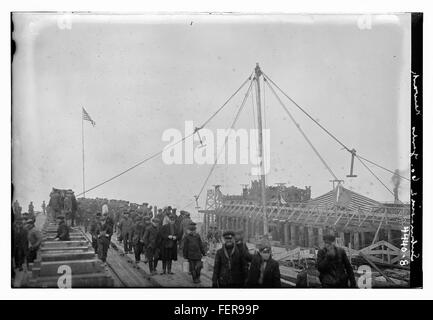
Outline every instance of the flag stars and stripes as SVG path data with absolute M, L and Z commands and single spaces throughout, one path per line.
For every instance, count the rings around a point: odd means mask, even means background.
M 90 116 L 84 108 L 83 106 L 82 111 L 83 120 L 89 121 L 94 127 L 96 124 L 96 122 L 92 120 Z

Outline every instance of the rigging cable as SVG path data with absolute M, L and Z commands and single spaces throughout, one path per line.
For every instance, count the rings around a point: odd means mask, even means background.
M 356 155 L 355 156 L 366 169 L 381 183 L 394 197 L 394 194 L 382 181 L 366 164 Z
M 251 88 L 253 83 L 253 80 L 251 80 L 250 84 L 242 102 L 237 112 L 234 120 L 231 125 L 229 133 L 226 137 L 224 143 L 222 147 L 219 151 L 217 155 L 209 173 L 204 182 L 199 192 L 195 197 L 198 200 L 215 168 L 217 164 L 217 162 L 220 156 L 222 151 L 225 150 L 226 145 L 228 141 L 229 136 L 233 129 L 245 104 L 249 94 L 251 92 Z
M 316 120 L 304 109 L 298 104 L 288 95 L 271 79 L 264 73 L 262 72 L 265 78 L 270 82 L 287 98 L 299 109 L 309 118 L 339 144 L 347 151 L 352 154 L 352 151 L 329 131 Z M 409 181 L 411 180 L 398 174 L 382 166 L 381 166 L 374 162 L 362 157 L 358 155 L 358 157 L 380 168 L 396 175 L 405 180 Z
M 300 126 L 296 121 L 290 112 L 286 107 L 274 90 L 266 80 L 266 78 L 265 77 L 265 82 L 268 86 L 280 104 L 289 116 L 292 121 L 298 129 L 305 139 L 310 146 L 327 169 L 335 180 L 339 180 L 332 170 L 314 146 Z
M 158 156 L 164 152 L 168 146 L 167 146 L 163 148 L 163 149 L 139 162 L 112 177 L 78 194 L 77 197 L 82 195 L 95 189 L 113 180 L 134 169 L 144 163 Z M 249 81 L 252 79 L 252 73 L 242 84 L 224 103 L 220 108 L 218 108 L 216 112 L 209 118 L 199 127 L 191 134 L 184 137 L 173 144 L 169 145 L 171 147 L 172 147 L 182 142 L 188 138 L 192 136 L 210 122 L 228 103 L 245 85 Z

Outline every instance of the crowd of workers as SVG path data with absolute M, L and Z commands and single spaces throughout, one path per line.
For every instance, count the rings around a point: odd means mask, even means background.
M 96 214 L 89 215 L 89 209 L 82 203 L 78 204 L 77 210 L 88 214 L 78 221 L 91 236 L 93 248 L 102 262 L 106 264 L 107 254 L 113 236 L 117 236 L 117 241 L 123 244 L 124 254 L 134 253 L 136 267 L 143 257 L 151 275 L 157 274 L 158 261 L 162 261 L 161 275 L 173 274 L 172 263 L 177 260 L 180 253 L 189 263 L 189 272 L 194 283 L 200 283 L 201 270 L 203 267 L 202 258 L 222 243 L 221 249 L 216 250 L 212 279 L 212 287 L 226 288 L 257 287 L 281 287 L 279 263 L 272 258 L 271 243 L 264 238 L 257 244 L 255 253 L 251 255 L 244 239 L 242 230 L 233 231 L 227 230 L 222 233 L 213 225 L 206 236 L 197 231 L 197 224 L 191 220 L 190 213 L 182 210 L 177 215 L 177 209 L 170 206 L 157 210 L 145 203 L 141 206 L 124 204 L 114 209 L 107 202 L 100 199 L 96 207 L 102 203 L 102 210 L 95 210 Z M 342 248 L 336 247 L 334 235 L 324 235 L 325 246 L 318 251 L 317 260 L 317 269 L 322 287 L 356 287 L 354 272 L 345 252 Z M 14 218 L 13 241 L 13 255 L 16 268 L 21 270 L 25 261 L 29 263 L 33 262 L 42 240 L 41 234 L 35 227 L 34 203 L 30 203 L 28 213 L 21 215 L 21 208 L 16 200 L 13 205 Z M 64 241 L 69 240 L 69 225 L 73 225 L 74 217 L 68 223 L 63 211 L 53 210 L 50 200 L 49 211 L 58 222 L 58 230 L 55 240 Z M 45 201 L 41 207 L 46 215 Z

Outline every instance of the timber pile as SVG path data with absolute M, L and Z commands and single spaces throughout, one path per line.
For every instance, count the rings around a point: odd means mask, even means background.
M 306 272 L 308 287 L 320 287 L 319 273 L 315 267 L 316 262 L 316 253 L 314 249 L 307 249 L 298 247 L 291 250 L 281 247 L 272 246 L 272 252 L 273 258 L 279 262 L 280 266 L 281 282 L 284 287 L 295 287 L 299 275 Z M 388 269 L 381 270 L 379 272 L 372 268 L 372 287 L 408 287 L 409 283 L 409 271 L 402 268 L 398 268 L 394 265 L 386 264 L 380 261 L 379 265 L 388 267 Z M 357 268 L 361 265 L 369 265 L 369 262 L 364 259 L 358 261 L 358 256 L 365 252 L 371 251 L 377 255 L 377 252 L 371 250 L 388 244 L 383 242 L 378 242 L 375 246 L 371 246 L 358 251 L 352 249 L 348 254 L 352 257 L 352 261 L 355 265 L 354 271 L 356 281 L 363 273 L 358 273 Z M 214 261 L 214 255 L 215 251 L 211 253 L 206 257 L 205 265 L 208 272 L 212 272 Z M 255 253 L 255 244 L 251 243 L 246 243 L 251 254 Z M 219 243 L 216 249 L 222 247 Z M 390 254 L 396 256 L 394 252 Z
M 113 287 L 113 280 L 108 274 L 101 262 L 97 257 L 91 244 L 79 228 L 70 228 L 70 241 L 54 241 L 57 231 L 57 224 L 48 218 L 41 231 L 43 236 L 43 241 L 37 257 L 31 267 L 32 276 L 29 282 L 28 286 L 32 287 L 53 288 L 59 288 L 59 280 L 65 272 L 65 269 L 69 269 L 71 273 L 71 288 L 108 287 Z

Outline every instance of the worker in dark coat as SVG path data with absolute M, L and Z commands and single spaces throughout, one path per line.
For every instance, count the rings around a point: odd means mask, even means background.
M 61 216 L 60 216 L 57 218 L 58 222 L 57 234 L 54 240 L 66 241 L 70 241 L 69 228 L 66 224 L 65 219 L 65 217 Z
M 153 218 L 150 225 L 146 227 L 143 237 L 143 243 L 145 250 L 145 254 L 149 264 L 149 270 L 152 275 L 156 274 L 156 269 L 158 261 L 159 250 L 158 246 L 158 242 L 159 228 L 160 222 L 158 218 Z
M 16 218 L 14 225 L 13 240 L 13 249 L 15 265 L 15 268 L 18 268 L 20 272 L 23 270 L 22 266 L 25 261 L 26 256 L 28 251 L 28 242 L 27 231 L 24 227 L 22 218 Z
M 38 231 L 35 227 L 35 221 L 32 219 L 27 219 L 26 222 L 25 226 L 27 230 L 28 248 L 26 260 L 27 260 L 27 264 L 32 263 L 37 257 L 37 253 L 40 248 L 40 246 L 42 242 L 42 235 L 39 230 Z
M 97 241 L 98 241 L 97 247 L 97 251 L 98 257 L 104 264 L 106 263 L 107 255 L 110 243 L 110 239 L 113 231 L 111 225 L 107 222 L 107 218 L 106 216 L 102 216 L 99 226 L 99 232 Z
M 162 260 L 163 270 L 161 274 L 174 274 L 172 271 L 172 260 L 177 261 L 177 243 L 179 236 L 179 231 L 175 225 L 175 218 L 172 214 L 169 217 L 168 223 L 162 226 L 159 232 L 160 254 L 160 259 Z
M 29 206 L 28 207 L 28 211 L 29 215 L 34 215 L 34 207 L 33 202 L 30 202 Z
M 246 286 L 256 288 L 272 288 L 281 287 L 280 272 L 279 267 L 279 263 L 272 258 L 271 246 L 268 240 L 264 240 L 257 246 L 258 252 L 252 256 L 251 264 L 248 272 L 248 276 Z
M 59 191 L 59 190 L 53 188 L 53 190 L 50 194 L 50 200 L 48 205 L 50 208 L 51 214 L 53 218 L 56 218 L 60 213 L 63 208 L 62 202 L 63 203 L 61 195 Z
M 135 219 L 134 224 L 132 230 L 132 234 L 131 236 L 132 242 L 135 258 L 135 263 L 137 264 L 139 263 L 141 259 L 140 258 L 143 251 L 143 237 L 145 230 L 145 226 L 143 221 L 141 217 L 137 216 Z
M 348 288 L 349 286 L 353 288 L 357 287 L 352 266 L 351 265 L 344 249 L 340 248 L 335 245 L 335 236 L 331 235 L 326 235 L 323 237 L 324 243 L 324 247 L 318 251 L 317 260 L 317 268 L 320 273 L 319 277 L 322 287 L 331 288 Z
M 94 249 L 96 254 L 98 251 L 98 240 L 101 227 L 101 213 L 99 212 L 97 212 L 90 225 L 90 229 L 89 231 L 91 235 L 92 241 L 92 246 Z
M 128 211 L 125 211 L 121 220 L 119 224 L 119 227 L 122 239 L 124 246 L 124 252 L 125 254 L 130 253 L 132 253 L 132 249 L 131 238 L 132 232 L 133 222 L 130 217 Z
M 185 236 L 183 248 L 183 254 L 184 258 L 188 260 L 189 264 L 189 269 L 191 273 L 194 283 L 200 283 L 200 276 L 201 270 L 203 266 L 201 258 L 205 255 L 205 248 L 200 236 L 196 231 L 196 223 L 191 222 L 189 228 L 190 232 Z
M 245 260 L 249 263 L 250 263 L 252 259 L 252 255 L 250 253 L 245 241 L 244 240 L 244 233 L 242 229 L 240 229 L 236 231 L 235 236 L 235 242 L 238 249 L 242 254 Z
M 235 288 L 244 287 L 247 275 L 247 268 L 246 261 L 235 245 L 234 240 L 235 233 L 232 231 L 227 231 L 223 233 L 224 242 L 223 247 L 216 252 L 212 281 L 212 287 L 218 287 L 222 288 L 226 287 L 231 288 L 229 287 Z
M 111 243 L 111 238 L 114 232 L 114 221 L 113 216 L 112 218 L 108 212 L 105 212 L 102 216 L 102 217 L 104 220 L 104 224 L 108 225 L 107 226 L 107 234 L 110 241 Z

